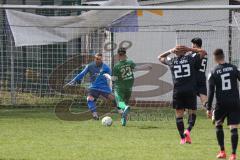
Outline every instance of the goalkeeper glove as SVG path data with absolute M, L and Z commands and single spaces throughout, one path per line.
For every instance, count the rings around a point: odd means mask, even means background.
M 106 79 L 111 80 L 112 80 L 112 79 L 111 75 L 110 75 L 106 73 L 103 74 L 103 75 Z

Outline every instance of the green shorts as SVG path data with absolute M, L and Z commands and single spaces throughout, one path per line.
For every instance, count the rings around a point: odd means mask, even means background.
M 115 99 L 117 103 L 118 108 L 124 109 L 129 102 L 129 101 L 131 97 L 132 90 L 124 90 L 116 89 L 114 93 L 115 95 Z

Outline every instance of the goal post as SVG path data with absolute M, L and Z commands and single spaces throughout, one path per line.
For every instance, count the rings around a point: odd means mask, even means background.
M 203 47 L 208 53 L 208 63 L 207 72 L 209 72 L 214 65 L 212 54 L 213 50 L 217 48 L 222 48 L 231 62 L 239 66 L 240 57 L 238 56 L 240 32 L 239 27 L 239 5 L 214 5 L 209 2 L 209 5 L 201 5 L 171 6 L 164 5 L 160 6 L 67 6 L 11 5 L 0 5 L 0 63 L 1 67 L 0 72 L 0 101 L 1 105 L 15 105 L 48 106 L 55 105 L 64 99 L 70 99 L 85 106 L 88 85 L 89 87 L 89 79 L 87 75 L 80 86 L 72 87 L 67 89 L 62 87 L 81 71 L 86 65 L 92 61 L 95 53 L 103 53 L 104 57 L 104 62 L 112 68 L 117 62 L 116 52 L 118 47 L 126 47 L 128 57 L 134 61 L 137 65 L 148 64 L 152 66 L 152 70 L 140 70 L 135 72 L 135 82 L 130 105 L 148 107 L 170 106 L 172 99 L 172 90 L 173 86 L 170 72 L 168 67 L 159 63 L 157 56 L 161 53 L 179 44 L 191 47 L 191 38 L 200 37 L 203 41 Z M 66 16 L 59 10 L 68 10 L 70 14 Z M 229 12 L 233 13 L 232 21 L 229 21 Z M 102 101 L 98 102 L 102 105 L 109 105 Z M 75 11 L 83 11 L 80 15 Z M 47 10 L 51 10 L 51 12 L 43 12 Z
M 80 10 L 84 11 L 89 10 L 238 10 L 240 7 L 240 5 L 188 5 L 180 6 L 174 5 L 154 6 L 123 6 L 119 5 L 109 6 L 63 6 L 45 5 L 41 5 L 43 6 L 37 5 L 14 5 L 0 4 L 0 9 L 42 9 L 61 10 Z

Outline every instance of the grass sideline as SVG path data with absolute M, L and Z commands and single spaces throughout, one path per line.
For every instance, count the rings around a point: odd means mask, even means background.
M 127 127 L 121 127 L 118 114 L 112 114 L 114 121 L 113 126 L 109 127 L 105 127 L 101 125 L 101 121 L 95 121 L 91 120 L 85 121 L 64 121 L 57 119 L 52 108 L 43 108 L 7 109 L 2 108 L 0 112 L 0 160 L 10 160 L 68 160 L 120 160 L 124 159 L 129 160 L 145 160 L 149 159 L 154 160 L 164 159 L 175 160 L 208 160 L 215 159 L 215 155 L 218 150 L 215 134 L 215 130 L 210 120 L 207 120 L 203 111 L 199 111 L 195 128 L 192 133 L 193 145 L 179 145 L 179 136 L 176 129 L 173 110 L 168 108 L 156 109 L 134 109 L 131 113 L 130 120 Z M 229 130 L 225 125 L 225 142 L 228 155 L 230 154 L 230 137 Z

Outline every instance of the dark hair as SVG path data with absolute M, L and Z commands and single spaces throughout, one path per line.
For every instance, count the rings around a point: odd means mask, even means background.
M 120 48 L 119 48 L 117 52 L 119 55 L 125 55 L 126 53 L 126 48 L 122 48 L 124 47 Z
M 194 37 L 191 41 L 192 43 L 197 45 L 198 47 L 202 47 L 202 39 L 197 37 L 195 39 Z
M 222 49 L 219 48 L 217 49 L 213 52 L 213 56 L 214 55 L 216 59 L 220 60 L 224 59 L 225 55 L 224 57 L 224 53 Z
M 100 57 L 98 56 L 102 57 L 104 55 L 101 53 L 97 53 L 96 52 L 95 57 Z

